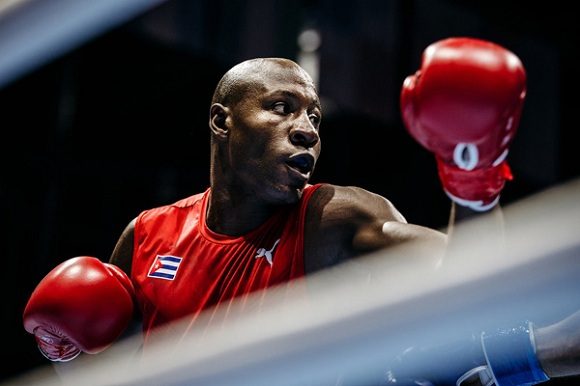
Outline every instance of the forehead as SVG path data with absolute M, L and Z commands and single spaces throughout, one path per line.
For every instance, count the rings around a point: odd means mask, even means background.
M 258 91 L 263 94 L 278 93 L 291 93 L 309 100 L 318 104 L 319 102 L 317 91 L 311 78 L 304 70 L 296 65 L 288 64 L 269 63 L 260 70 L 255 76 L 252 83 L 254 83 Z

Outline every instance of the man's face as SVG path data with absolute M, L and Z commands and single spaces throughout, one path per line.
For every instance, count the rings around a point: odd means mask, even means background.
M 293 203 L 298 200 L 312 173 L 320 152 L 321 146 L 318 130 L 321 118 L 321 111 L 318 96 L 310 78 L 298 67 L 272 64 L 270 71 L 266 71 L 240 102 L 231 108 L 230 122 L 229 157 L 234 176 L 234 184 L 241 184 L 236 187 L 258 199 L 273 204 Z

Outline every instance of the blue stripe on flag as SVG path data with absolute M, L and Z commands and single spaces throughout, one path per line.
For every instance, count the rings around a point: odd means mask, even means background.
M 159 259 L 163 261 L 169 261 L 177 263 L 180 263 L 182 259 L 182 258 L 171 256 L 158 256 Z
M 175 274 L 169 274 L 158 272 L 154 272 L 148 275 L 151 277 L 156 277 L 168 279 L 173 279 L 175 276 Z
M 157 255 L 152 265 L 148 274 L 148 277 L 159 278 L 169 280 L 174 280 L 177 271 L 183 258 L 174 256 L 167 256 Z

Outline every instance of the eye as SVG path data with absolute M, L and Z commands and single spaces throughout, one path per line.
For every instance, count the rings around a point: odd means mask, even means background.
M 289 114 L 290 112 L 290 107 L 288 103 L 281 101 L 273 104 L 272 108 L 274 112 L 281 114 Z
M 321 118 L 318 114 L 310 114 L 309 117 L 310 120 L 314 126 L 318 126 L 320 124 Z

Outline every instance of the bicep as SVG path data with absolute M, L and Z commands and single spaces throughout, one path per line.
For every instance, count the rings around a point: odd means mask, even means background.
M 134 219 L 128 224 L 122 233 L 117 242 L 109 260 L 110 263 L 115 265 L 119 267 L 130 277 L 132 264 L 133 252 L 134 230 L 136 220 Z
M 131 273 L 133 254 L 134 231 L 136 219 L 134 219 L 127 225 L 118 240 L 108 262 L 115 265 L 120 268 L 131 278 Z M 122 337 L 132 336 L 138 334 L 142 329 L 142 316 L 138 307 L 135 307 L 135 311 L 133 316 L 133 320 L 125 331 Z
M 344 196 L 338 203 L 345 222 L 346 227 L 350 229 L 346 241 L 353 255 L 357 255 L 410 242 L 426 242 L 432 247 L 443 249 L 446 243 L 446 235 L 436 230 L 413 224 L 408 224 L 404 217 L 389 200 L 379 195 L 360 188 L 346 188 L 340 193 Z
M 447 238 L 445 234 L 439 231 L 425 227 L 413 224 L 409 224 L 405 222 L 393 221 L 378 218 L 367 222 L 362 222 L 357 228 L 352 240 L 352 246 L 353 250 L 359 253 L 371 252 L 379 249 L 397 246 L 413 242 L 415 246 L 427 247 L 436 256 L 441 256 L 445 250 Z
M 357 187 L 343 187 L 331 185 L 325 185 L 317 190 L 311 201 L 307 218 L 307 226 L 305 234 L 305 261 L 307 273 L 318 270 L 352 258 L 390 247 L 413 241 L 420 241 L 414 245 L 427 243 L 435 259 L 443 254 L 446 243 L 446 235 L 439 231 L 407 223 L 403 216 L 390 201 L 381 196 Z

